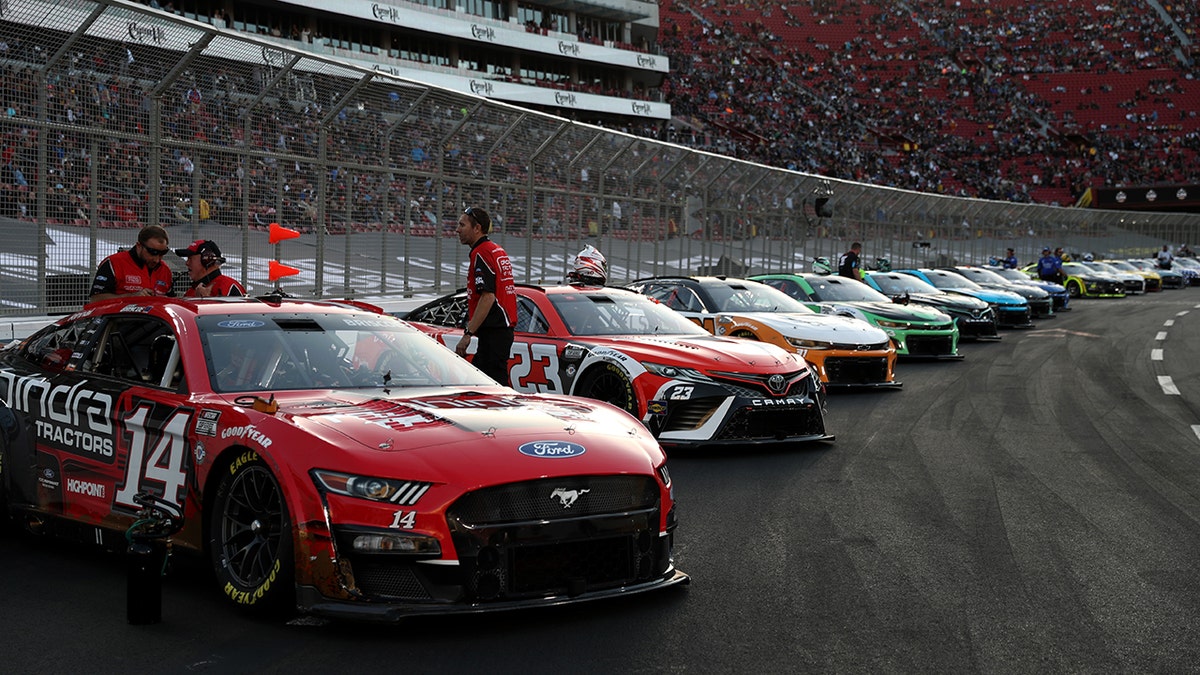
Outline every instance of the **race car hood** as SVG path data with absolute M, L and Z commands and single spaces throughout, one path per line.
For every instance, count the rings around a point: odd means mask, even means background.
M 908 305 L 886 302 L 831 302 L 833 303 L 822 303 L 834 308 L 842 306 L 858 309 L 884 319 L 896 321 L 911 321 L 942 322 L 947 320 L 946 315 L 924 306 Z
M 521 394 L 502 387 L 481 387 L 474 390 L 407 392 L 404 397 L 389 397 L 378 391 L 287 392 L 276 399 L 280 407 L 274 416 L 346 453 L 346 462 L 386 462 L 386 455 L 404 452 L 406 465 L 423 464 L 432 476 L 478 476 L 480 466 L 495 467 L 488 480 L 517 480 L 546 469 L 544 461 L 570 458 L 573 470 L 596 472 L 650 471 L 648 457 L 654 456 L 657 443 L 637 420 L 605 403 L 559 396 Z M 270 425 L 264 420 L 256 426 L 266 429 Z
M 666 365 L 685 366 L 704 370 L 711 369 L 742 372 L 751 374 L 790 373 L 803 367 L 790 353 L 772 344 L 749 340 L 709 335 L 683 335 L 656 337 L 640 335 L 631 335 L 612 339 L 592 337 L 579 337 L 577 342 L 588 345 L 594 353 L 600 348 L 611 347 L 615 358 L 622 354 L 643 363 L 647 361 Z M 681 351 L 687 358 L 681 358 Z
M 911 301 L 944 306 L 961 311 L 969 312 L 973 310 L 983 309 L 987 308 L 987 303 L 977 298 L 970 296 L 945 293 L 936 294 L 930 293 L 914 293 L 909 296 Z
M 876 344 L 888 342 L 889 338 L 883 331 L 861 320 L 848 317 L 817 314 L 799 314 L 776 312 L 749 312 L 733 315 L 766 325 L 776 330 L 782 335 L 839 344 Z

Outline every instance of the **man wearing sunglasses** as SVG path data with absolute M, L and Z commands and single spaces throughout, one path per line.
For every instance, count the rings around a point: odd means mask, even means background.
M 91 288 L 89 302 L 120 297 L 151 296 L 173 296 L 173 274 L 168 266 L 162 262 L 164 256 L 172 252 L 170 248 L 166 229 L 156 225 L 149 225 L 140 229 L 137 245 L 127 250 L 120 250 L 104 259 L 98 267 Z
M 508 359 L 513 340 L 517 311 L 516 294 L 511 261 L 503 248 L 486 236 L 491 230 L 491 218 L 483 208 L 469 206 L 458 219 L 457 232 L 461 243 L 470 247 L 467 289 L 468 310 L 463 335 L 454 349 L 459 356 L 465 357 L 473 335 L 478 342 L 472 363 L 499 383 L 509 386 Z

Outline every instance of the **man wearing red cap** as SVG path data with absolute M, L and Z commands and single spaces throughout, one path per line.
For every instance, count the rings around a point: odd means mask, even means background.
M 217 244 L 210 240 L 196 240 L 187 248 L 176 249 L 176 254 L 186 259 L 186 266 L 191 282 L 190 288 L 185 292 L 185 297 L 245 296 L 245 291 L 240 283 L 220 271 L 220 267 L 225 261 Z
M 139 232 L 137 244 L 127 250 L 121 250 L 105 258 L 99 265 L 91 287 L 89 301 L 94 301 L 127 296 L 174 296 L 172 271 L 162 263 L 162 257 L 170 252 L 166 229 L 156 225 L 148 225 Z

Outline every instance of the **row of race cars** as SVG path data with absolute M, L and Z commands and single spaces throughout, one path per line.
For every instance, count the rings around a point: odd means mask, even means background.
M 894 388 L 897 358 L 957 359 L 959 339 L 999 339 L 998 328 L 1067 309 L 1071 293 L 1028 286 L 1053 300 L 1029 302 L 1026 287 L 992 288 L 983 268 L 867 272 L 866 283 L 818 274 L 779 274 L 750 279 L 676 276 L 641 279 L 621 288 L 599 285 L 519 286 L 517 335 L 510 358 L 511 388 L 498 385 L 448 349 L 462 333 L 466 294 L 447 294 L 399 317 L 355 301 L 314 301 L 286 297 L 112 300 L 91 304 L 0 350 L 0 523 L 126 551 L 150 543 L 207 557 L 219 590 L 241 608 L 389 621 L 416 615 L 551 605 L 658 589 L 689 581 L 674 564 L 675 498 L 664 448 L 834 440 L 824 421 L 828 390 L 844 387 Z

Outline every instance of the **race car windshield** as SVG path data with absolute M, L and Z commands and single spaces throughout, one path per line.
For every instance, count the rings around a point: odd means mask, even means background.
M 980 283 L 991 283 L 1006 284 L 1007 280 L 1002 276 L 990 270 L 978 269 L 965 270 L 971 280 Z
M 369 313 L 292 314 L 241 314 L 198 317 L 212 389 L 217 392 L 384 388 L 439 386 L 479 386 L 493 384 L 487 376 L 427 336 L 393 319 Z
M 872 274 L 869 278 L 878 286 L 883 293 L 895 296 L 906 293 L 930 293 L 937 294 L 943 292 L 939 289 L 918 278 L 904 274 Z
M 822 302 L 834 301 L 849 302 L 891 302 L 889 298 L 865 284 L 852 280 L 830 277 L 821 277 L 808 280 L 814 291 L 815 299 Z
M 812 314 L 816 313 L 804 304 L 779 290 L 761 283 L 760 282 L 719 282 L 705 283 L 704 286 L 716 304 L 715 310 L 725 312 L 783 312 Z
M 977 290 L 979 286 L 970 280 L 953 273 L 943 273 L 931 272 L 927 274 L 933 286 L 942 289 L 948 289 L 946 288 Z
M 706 331 L 675 311 L 644 296 L 633 293 L 593 292 L 551 293 L 550 300 L 571 333 L 576 336 L 630 335 L 709 335 Z

